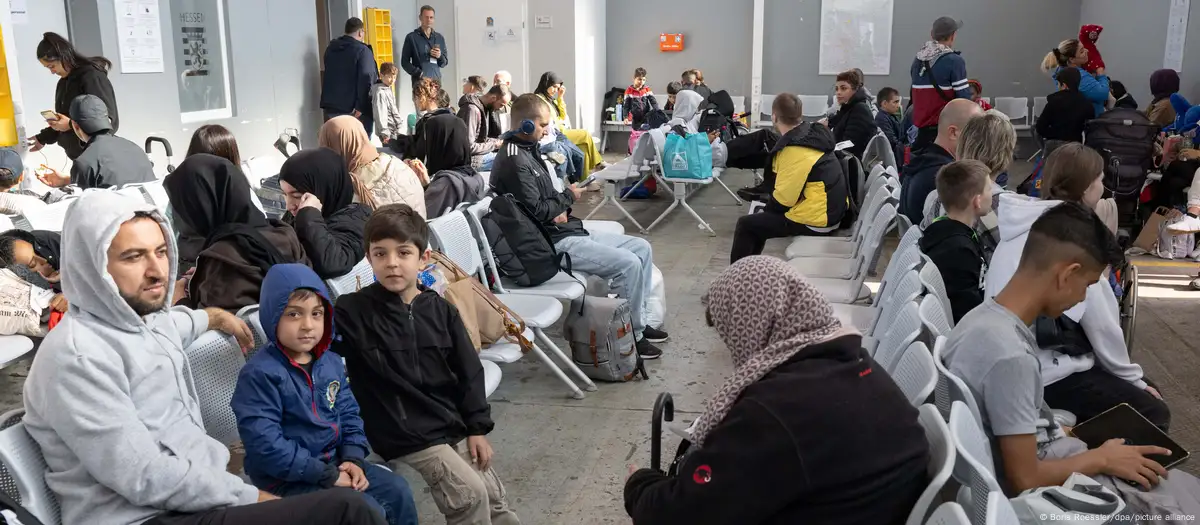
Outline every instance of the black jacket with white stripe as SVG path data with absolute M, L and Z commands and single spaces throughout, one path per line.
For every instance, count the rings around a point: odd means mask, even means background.
M 550 173 L 539 155 L 537 143 L 524 141 L 514 136 L 509 136 L 495 158 L 490 178 L 493 189 L 498 194 L 510 194 L 527 209 L 538 222 L 549 232 L 552 242 L 556 243 L 563 238 L 575 236 L 588 236 L 581 220 L 571 215 L 571 207 L 575 201 L 574 195 L 568 188 L 560 192 L 555 189 Z M 555 219 L 563 214 L 567 215 L 567 222 L 555 223 Z

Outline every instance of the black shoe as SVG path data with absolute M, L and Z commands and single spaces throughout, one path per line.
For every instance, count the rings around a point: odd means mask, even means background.
M 766 190 L 756 187 L 739 188 L 736 192 L 739 197 L 746 201 L 765 201 L 770 194 L 770 190 Z
M 663 343 L 669 341 L 669 335 L 665 331 L 648 326 L 644 328 L 643 335 L 644 339 L 652 343 Z
M 662 355 L 662 350 L 657 347 L 647 339 L 644 338 L 636 342 L 636 349 L 638 353 L 643 360 L 652 360 L 660 358 Z

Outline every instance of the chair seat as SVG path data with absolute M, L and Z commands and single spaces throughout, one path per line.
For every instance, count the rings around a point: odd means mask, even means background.
M 496 295 L 498 299 L 524 320 L 527 326 L 534 328 L 548 328 L 553 326 L 561 316 L 563 311 L 562 302 L 552 297 L 514 293 Z
M 617 221 L 597 220 L 584 220 L 582 221 L 584 229 L 590 232 L 601 232 L 624 235 L 625 233 L 625 229 L 623 225 Z
M 664 177 L 663 180 L 670 183 L 679 183 L 703 185 L 707 185 L 713 183 L 713 177 L 708 178 L 704 179 L 682 178 L 676 178 Z M 713 171 L 716 173 L 716 170 Z
M 843 325 L 855 327 L 862 332 L 868 330 L 876 314 L 876 308 L 873 306 L 867 306 L 847 304 L 835 304 L 831 304 L 835 315 Z
M 490 397 L 499 386 L 502 376 L 502 372 L 498 365 L 490 361 L 481 359 L 481 364 L 484 372 L 485 388 L 485 397 Z
M 20 335 L 6 335 L 0 337 L 0 369 L 18 360 L 34 349 L 34 342 L 28 337 Z
M 584 294 L 585 288 L 581 282 L 565 272 L 561 272 L 546 282 L 534 287 L 521 287 L 507 279 L 502 279 L 503 286 L 510 291 L 526 295 L 546 296 L 564 300 L 571 300 Z
M 480 350 L 479 357 L 483 360 L 499 363 L 512 363 L 521 359 L 524 354 L 519 345 L 515 343 L 504 342 L 491 345 Z M 531 329 L 527 329 L 524 334 L 527 339 L 534 341 L 534 334 Z
M 837 279 L 819 278 L 811 278 L 806 280 L 817 288 L 831 303 L 850 304 L 856 303 L 871 297 L 870 289 L 864 284 L 860 284 L 855 281 Z
M 825 237 L 799 236 L 794 238 L 785 251 L 786 258 L 791 259 L 803 257 L 850 257 L 857 245 L 854 238 L 849 236 L 843 237 Z
M 789 260 L 789 265 L 801 272 L 807 278 L 823 278 L 849 280 L 854 278 L 858 272 L 859 261 L 855 259 L 849 259 L 834 257 L 802 257 Z

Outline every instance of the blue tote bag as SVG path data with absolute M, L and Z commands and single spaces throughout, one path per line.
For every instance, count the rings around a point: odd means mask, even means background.
M 681 127 L 677 126 L 675 130 L 668 134 L 663 153 L 663 172 L 665 178 L 690 179 L 702 180 L 711 178 L 713 166 L 712 157 L 712 148 L 706 133 L 697 133 L 687 134 Z

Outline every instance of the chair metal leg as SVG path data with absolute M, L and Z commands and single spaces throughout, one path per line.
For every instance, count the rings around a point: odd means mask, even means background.
M 714 177 L 714 179 L 717 182 L 733 197 L 739 206 L 743 205 L 744 201 L 732 190 L 723 182 L 719 176 Z
M 612 202 L 624 216 L 627 219 L 635 225 L 642 234 L 646 234 L 647 230 L 621 205 L 620 200 L 616 198 L 617 189 L 618 183 L 614 181 L 606 181 L 603 200 L 594 208 L 591 211 L 583 220 L 588 220 L 601 208 L 606 204 Z
M 561 369 L 538 345 L 534 344 L 531 351 L 544 363 L 545 363 L 556 376 L 572 390 L 572 395 L 574 399 L 585 399 L 585 394 Z M 534 330 L 536 336 L 540 330 Z
M 687 204 L 686 199 L 689 194 L 686 183 L 676 182 L 673 185 L 673 193 L 674 199 L 670 206 L 649 226 L 647 227 L 647 231 L 651 230 L 656 225 L 660 222 L 672 211 L 678 206 L 684 207 L 698 222 L 700 228 L 708 231 L 710 235 L 715 236 L 715 232 L 707 222 L 693 209 Z
M 598 389 L 591 379 L 582 372 L 572 359 L 565 355 L 563 351 L 554 343 L 552 342 L 542 329 L 533 329 L 536 339 L 546 346 L 561 359 L 569 370 L 582 380 L 586 391 L 593 392 Z
M 684 199 L 680 201 L 681 206 L 689 212 L 699 223 L 699 227 L 708 231 L 711 236 L 715 237 L 716 233 L 712 228 Z
M 1031 161 L 1044 151 L 1042 150 L 1044 149 L 1038 149 L 1029 159 L 1028 157 L 1027 162 L 1033 162 Z
M 601 141 L 600 148 L 600 153 L 602 154 L 606 152 L 606 149 L 609 132 L 607 129 L 602 129 Z

